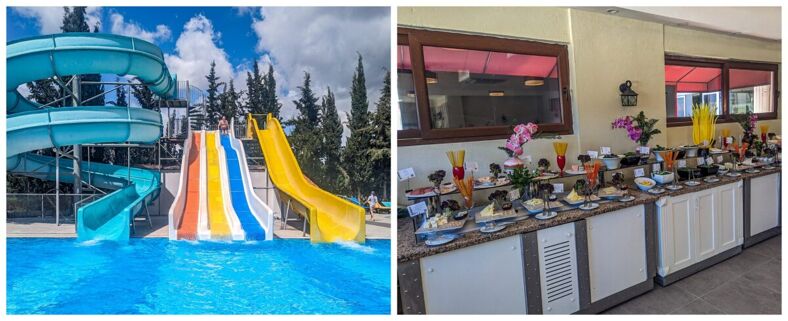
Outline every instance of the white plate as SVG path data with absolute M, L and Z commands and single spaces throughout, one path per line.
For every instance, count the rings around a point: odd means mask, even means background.
M 448 235 L 441 235 L 434 238 L 428 239 L 425 242 L 426 245 L 431 246 L 437 246 L 441 245 L 446 244 L 456 239 L 456 237 Z
M 599 204 L 597 203 L 592 202 L 585 204 L 578 207 L 579 209 L 584 210 L 591 210 L 595 209 L 599 207 Z
M 507 225 L 500 224 L 499 225 L 495 225 L 489 226 L 486 225 L 481 228 L 480 231 L 480 232 L 485 233 L 492 233 L 500 231 L 507 227 L 505 226 Z
M 714 183 L 719 181 L 719 179 L 718 178 L 714 178 L 710 177 L 708 178 L 704 178 L 704 180 L 702 181 L 709 183 Z
M 731 177 L 736 177 L 741 176 L 741 174 L 736 172 L 731 172 L 724 175 Z
M 684 182 L 685 185 L 690 186 L 695 186 L 700 185 L 700 183 L 696 181 L 688 181 Z
M 629 202 L 635 200 L 635 197 L 631 195 L 628 195 L 628 196 L 620 198 L 619 201 L 622 202 Z
M 541 213 L 534 216 L 534 218 L 541 220 L 544 220 L 551 219 L 557 216 L 557 212 L 553 211 L 551 211 L 547 213 Z
M 666 189 L 671 190 L 679 190 L 683 188 L 683 187 L 684 186 L 676 184 L 678 185 L 669 185 L 665 186 Z
M 574 171 L 570 169 L 566 170 L 565 171 L 566 174 L 575 175 L 585 175 L 586 173 L 584 169 L 582 170 Z
M 650 189 L 646 192 L 653 194 L 660 194 L 664 192 L 665 192 L 665 190 L 661 188 L 653 188 L 651 189 Z

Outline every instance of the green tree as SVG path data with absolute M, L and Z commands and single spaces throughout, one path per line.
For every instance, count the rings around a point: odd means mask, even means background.
M 278 100 L 276 92 L 276 81 L 274 75 L 274 70 L 272 65 L 269 65 L 269 69 L 265 76 L 264 84 L 261 83 L 261 90 L 264 94 L 261 98 L 264 105 L 264 109 L 266 113 L 272 113 L 274 117 L 279 118 L 280 112 L 282 105 Z
M 126 92 L 126 86 L 121 86 L 115 91 L 117 92 L 116 97 L 114 104 L 117 106 L 127 107 L 128 106 L 128 102 Z M 116 82 L 119 82 L 119 78 L 116 77 Z
M 246 109 L 250 112 L 256 114 L 264 114 L 264 107 L 262 99 L 261 100 L 263 86 L 262 81 L 262 77 L 260 73 L 259 66 L 258 62 L 256 60 L 253 66 L 253 70 L 251 73 L 247 72 L 247 96 Z
M 221 116 L 221 104 L 218 90 L 220 77 L 217 76 L 215 70 L 215 61 L 212 60 L 209 73 L 206 77 L 208 84 L 206 104 L 206 113 L 208 124 L 211 126 L 218 124 L 218 121 Z
M 370 160 L 366 157 L 359 157 L 362 155 L 368 155 L 371 133 L 368 128 L 370 115 L 369 114 L 364 71 L 362 58 L 359 54 L 356 70 L 353 76 L 351 90 L 351 110 L 348 116 L 348 126 L 350 131 L 343 157 L 343 162 L 345 170 L 348 174 L 350 192 L 359 197 L 371 188 L 370 182 L 372 174 L 370 166 Z
M 243 115 L 243 111 L 242 107 L 239 102 L 240 98 L 240 94 L 236 91 L 232 80 L 230 80 L 229 86 L 225 86 L 224 91 L 220 96 L 220 115 L 219 117 L 223 116 L 227 118 L 228 122 L 234 118 L 237 122 L 239 116 Z
M 319 107 L 317 103 L 318 99 L 315 95 L 311 88 L 311 75 L 305 71 L 304 84 L 298 87 L 300 99 L 293 101 L 299 114 L 291 123 L 295 125 L 290 139 L 293 144 L 294 153 L 305 174 L 314 181 L 318 183 L 323 174 L 320 159 L 320 152 L 321 138 L 319 134 Z
M 381 90 L 381 96 L 376 104 L 377 109 L 372 118 L 370 129 L 371 138 L 368 153 L 368 158 L 371 164 L 371 183 L 374 189 L 380 192 L 384 197 L 388 196 L 388 191 L 390 179 L 391 154 L 390 145 L 391 121 L 390 123 L 391 111 L 390 84 L 390 73 L 387 72 L 384 79 L 384 86 Z
M 140 84 L 136 84 L 131 86 L 132 90 L 132 94 L 138 102 L 142 108 L 153 110 L 159 110 L 158 103 L 160 99 L 149 87 L 141 84 L 141 80 L 137 78 L 135 78 Z
M 30 92 L 26 98 L 41 104 L 47 104 L 55 101 L 61 97 L 61 94 L 54 81 L 50 79 L 46 79 L 27 83 L 26 85 L 29 91 Z M 63 102 L 58 102 L 49 106 L 58 107 L 63 106 Z
M 320 156 L 324 164 L 321 179 L 321 186 L 334 193 L 346 193 L 346 187 L 347 175 L 342 168 L 341 161 L 343 126 L 340 119 L 335 102 L 335 96 L 329 87 L 326 95 L 322 97 L 321 108 L 321 118 L 319 134 L 321 135 Z

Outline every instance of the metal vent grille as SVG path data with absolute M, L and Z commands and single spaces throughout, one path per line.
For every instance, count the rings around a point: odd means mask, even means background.
M 547 302 L 551 302 L 574 295 L 575 290 L 573 284 L 572 262 L 573 258 L 570 249 L 571 245 L 569 241 L 559 242 L 545 247 L 545 285 Z

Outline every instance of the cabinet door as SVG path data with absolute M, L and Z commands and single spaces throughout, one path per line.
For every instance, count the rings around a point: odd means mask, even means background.
M 575 226 L 574 222 L 536 231 L 537 232 L 541 288 L 542 310 L 543 314 L 570 314 L 579 310 L 578 270 L 576 257 Z
M 690 194 L 679 195 L 681 196 L 661 198 L 658 204 L 658 228 L 660 237 L 659 262 L 658 273 L 663 276 L 667 275 L 694 263 L 696 241 L 694 237 L 695 232 L 693 230 L 696 224 L 692 221 L 696 219 L 695 211 L 695 207 Z
M 780 185 L 779 174 L 775 173 L 770 175 L 753 178 L 751 181 L 751 186 L 750 195 L 751 199 L 750 206 L 750 235 L 756 235 L 779 225 L 778 217 L 780 212 L 778 207 L 779 201 L 779 187 Z
M 425 306 L 427 313 L 440 314 L 526 314 L 526 300 L 521 235 L 509 237 L 420 259 Z
M 720 202 L 719 211 L 720 213 L 719 218 L 718 241 L 719 239 L 718 249 L 718 253 L 735 247 L 742 244 L 743 240 L 743 192 L 742 181 L 722 186 L 717 189 Z
M 587 223 L 588 256 L 591 302 L 595 302 L 618 292 L 647 280 L 646 263 L 646 256 L 644 206 L 640 205 L 588 218 Z
M 720 225 L 718 216 L 720 215 L 718 208 L 717 189 L 708 189 L 695 193 L 696 211 L 697 224 L 695 233 L 697 237 L 697 261 L 701 261 L 707 258 L 714 256 L 717 252 L 719 242 L 717 231 Z

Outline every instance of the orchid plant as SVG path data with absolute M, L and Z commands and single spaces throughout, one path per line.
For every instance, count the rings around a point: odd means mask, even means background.
M 756 123 L 758 119 L 757 115 L 751 111 L 747 109 L 746 113 L 742 114 L 733 115 L 732 118 L 739 123 L 742 128 L 743 132 L 743 137 L 745 141 L 751 141 L 754 136 L 755 136 L 754 132 L 756 127 Z
M 514 133 L 508 138 L 505 146 L 498 148 L 505 151 L 509 157 L 514 157 L 519 156 L 523 154 L 523 145 L 533 139 L 538 130 L 538 125 L 530 122 L 526 124 L 520 124 L 514 127 Z
M 646 146 L 653 136 L 662 133 L 659 129 L 653 128 L 658 121 L 657 119 L 648 119 L 642 110 L 636 117 L 626 116 L 615 119 L 612 123 L 612 128 L 614 129 L 621 128 L 626 129 L 628 138 L 642 146 Z

